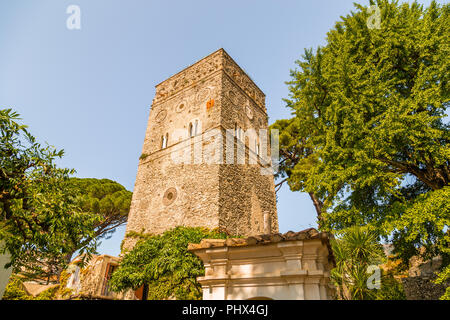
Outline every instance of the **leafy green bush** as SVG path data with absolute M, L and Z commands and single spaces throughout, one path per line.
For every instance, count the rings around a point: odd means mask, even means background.
M 450 265 L 448 266 L 446 266 L 437 276 L 437 277 L 434 282 L 437 284 L 442 284 L 447 283 L 447 285 L 450 281 Z M 450 286 L 448 286 L 443 296 L 440 297 L 440 300 L 450 300 Z
M 23 285 L 24 278 L 14 275 L 10 279 L 2 299 L 5 300 L 55 300 L 67 298 L 72 292 L 72 290 L 67 288 L 66 286 L 69 275 L 64 271 L 62 271 L 60 279 L 60 283 L 45 290 L 35 297 L 34 297 L 26 292 Z
M 23 287 L 22 280 L 18 277 L 11 277 L 11 278 L 5 290 L 2 300 L 33 300 L 33 297 L 27 294 Z
M 202 296 L 201 285 L 195 280 L 199 276 L 204 275 L 204 268 L 200 259 L 186 249 L 189 243 L 198 243 L 203 239 L 227 239 L 227 234 L 213 230 L 197 227 L 177 227 L 160 235 L 150 236 L 145 239 L 141 239 L 131 251 L 125 254 L 118 268 L 113 274 L 111 280 L 111 286 L 113 290 L 118 291 L 135 290 L 145 284 L 149 287 L 148 299 L 153 300 L 171 299 L 188 300 L 199 300 Z
M 36 300 L 56 300 L 56 295 L 58 292 L 60 288 L 60 286 L 54 286 L 42 292 L 37 296 L 33 299 Z

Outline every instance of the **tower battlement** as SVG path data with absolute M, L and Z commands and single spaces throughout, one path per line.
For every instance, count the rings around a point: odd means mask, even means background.
M 153 105 L 160 103 L 170 98 L 188 88 L 194 86 L 201 84 L 207 78 L 221 71 L 222 71 L 251 99 L 261 108 L 266 112 L 265 103 L 265 95 L 262 91 L 246 73 L 228 54 L 223 48 L 221 48 L 163 81 L 155 86 L 156 90 L 155 97 L 153 101 Z

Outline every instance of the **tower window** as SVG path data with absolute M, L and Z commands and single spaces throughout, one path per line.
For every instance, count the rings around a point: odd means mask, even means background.
M 189 123 L 189 137 L 193 137 L 194 135 L 194 128 L 192 123 Z
M 237 122 L 235 125 L 235 137 L 240 140 L 242 140 L 242 133 L 243 133 L 241 128 L 237 125 Z
M 192 121 L 189 125 L 189 137 L 193 137 L 199 134 L 199 131 L 198 120 L 195 120 L 193 125 Z

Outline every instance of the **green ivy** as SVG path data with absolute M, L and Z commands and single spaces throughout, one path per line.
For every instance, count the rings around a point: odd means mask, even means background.
M 202 298 L 202 292 L 201 287 L 196 278 L 204 275 L 204 268 L 200 259 L 186 249 L 189 243 L 198 243 L 203 239 L 225 239 L 229 236 L 225 233 L 198 227 L 177 227 L 162 234 L 141 238 L 132 251 L 125 254 L 118 268 L 112 275 L 111 284 L 112 289 L 119 292 L 131 289 L 135 290 L 145 284 L 149 287 L 148 299 L 153 300 L 173 299 L 184 300 L 198 300 Z
M 437 284 L 446 284 L 448 285 L 450 282 L 450 266 L 447 266 L 438 274 L 436 279 L 433 281 Z M 440 297 L 440 300 L 450 300 L 450 286 L 447 286 L 446 291 L 445 291 L 444 295 Z

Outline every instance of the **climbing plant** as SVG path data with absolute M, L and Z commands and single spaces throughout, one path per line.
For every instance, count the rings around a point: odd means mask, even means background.
M 189 243 L 198 243 L 204 238 L 219 239 L 226 239 L 228 234 L 214 230 L 197 227 L 178 227 L 158 235 L 151 235 L 144 237 L 139 237 L 140 239 L 133 249 L 125 254 L 118 268 L 113 274 L 111 280 L 111 288 L 116 291 L 125 291 L 131 289 L 135 290 L 144 285 L 148 285 L 148 299 L 153 300 L 167 299 L 171 298 L 183 300 L 196 300 L 201 299 L 202 295 L 201 287 L 195 278 L 204 275 L 204 268 L 200 259 L 186 249 Z

